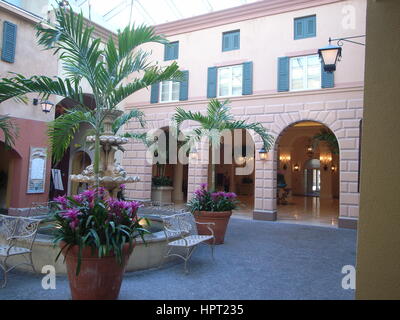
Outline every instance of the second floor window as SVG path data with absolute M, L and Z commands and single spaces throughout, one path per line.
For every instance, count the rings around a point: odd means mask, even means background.
M 305 56 L 297 57 L 290 58 L 290 90 L 293 91 L 304 90 L 321 89 L 321 63 L 318 55 L 313 55 L 309 56 Z
M 232 31 L 223 33 L 222 46 L 222 51 L 229 51 L 236 50 L 240 49 L 240 31 L 238 30 L 234 31 Z
M 172 102 L 179 101 L 180 86 L 180 82 L 170 81 L 163 81 L 160 86 L 160 102 Z
M 217 93 L 219 98 L 220 97 L 237 96 L 242 95 L 243 73 L 243 65 L 234 65 L 236 66 L 231 66 L 218 68 Z
M 314 16 L 310 16 L 298 18 L 297 17 L 294 21 L 294 39 L 296 40 L 314 37 L 316 36 L 316 15 L 312 15 Z
M 170 60 L 174 60 L 178 59 L 179 53 L 179 43 L 177 40 L 176 42 L 172 42 L 168 44 L 165 45 L 164 50 L 164 60 L 166 61 Z

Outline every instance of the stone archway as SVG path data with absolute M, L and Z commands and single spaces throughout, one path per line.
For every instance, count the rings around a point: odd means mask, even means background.
M 7 210 L 11 207 L 13 188 L 18 188 L 17 181 L 14 177 L 15 173 L 15 163 L 17 159 L 21 159 L 21 157 L 15 149 L 9 148 L 0 140 L 0 214 L 7 213 Z
M 340 188 L 339 219 L 338 223 L 339 227 L 352 228 L 356 228 L 359 208 L 358 175 L 359 151 L 359 131 L 358 126 L 359 120 L 350 120 L 342 119 L 340 112 L 335 110 L 329 111 L 317 111 L 304 110 L 285 114 L 275 114 L 273 123 L 268 126 L 270 133 L 274 135 L 277 142 L 286 129 L 297 123 L 305 121 L 312 121 L 320 123 L 331 130 L 335 135 L 338 141 L 340 150 L 339 158 L 340 158 L 338 175 Z M 278 161 L 277 156 L 278 152 L 276 142 L 274 148 L 269 153 L 268 160 L 257 166 L 256 173 L 256 192 L 255 209 L 252 217 L 257 220 L 266 220 L 275 221 L 277 218 L 277 206 L 276 202 L 277 186 L 276 176 Z
M 331 131 L 321 123 L 312 121 L 302 121 L 285 128 L 278 138 L 275 143 L 277 167 L 276 174 L 281 177 L 277 184 L 277 219 L 284 222 L 293 222 L 307 224 L 337 226 L 339 214 L 339 182 L 338 175 L 340 171 L 338 150 L 324 142 L 314 143 L 313 137 L 323 132 L 333 135 Z

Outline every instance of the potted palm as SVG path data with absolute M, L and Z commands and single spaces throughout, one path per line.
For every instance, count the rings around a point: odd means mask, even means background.
M 134 201 L 130 202 L 109 198 L 105 189 L 100 188 L 93 190 L 88 190 L 76 196 L 70 197 L 65 196 L 56 198 L 54 203 L 55 209 L 52 213 L 52 217 L 55 222 L 55 242 L 60 244 L 61 250 L 58 258 L 62 252 L 65 258 L 72 297 L 75 300 L 91 299 L 102 300 L 112 300 L 118 297 L 126 264 L 134 248 L 136 237 L 141 236 L 148 232 L 140 226 L 140 220 L 136 214 L 140 204 Z
M 246 120 L 235 120 L 233 115 L 230 113 L 229 100 L 221 102 L 217 99 L 211 99 L 208 104 L 206 114 L 188 111 L 178 107 L 172 119 L 176 122 L 177 132 L 184 121 L 191 121 L 199 126 L 187 135 L 187 142 L 190 146 L 199 141 L 205 136 L 208 138 L 210 146 L 213 152 L 220 152 L 217 148 L 220 143 L 223 131 L 228 130 L 252 130 L 261 137 L 265 150 L 269 151 L 273 142 L 273 138 L 261 123 L 247 123 Z M 192 199 L 187 203 L 194 215 L 199 222 L 215 222 L 214 229 L 216 233 L 216 244 L 221 244 L 224 240 L 224 236 L 232 211 L 237 205 L 237 197 L 235 193 L 216 192 L 216 164 L 211 162 L 211 184 L 209 190 L 207 190 L 207 185 L 203 184 L 200 189 L 196 191 Z M 200 229 L 199 232 L 204 232 Z
M 191 121 L 198 125 L 198 128 L 187 134 L 187 143 L 191 145 L 199 141 L 204 137 L 207 137 L 211 148 L 217 148 L 220 143 L 222 134 L 226 130 L 252 130 L 261 137 L 265 150 L 269 151 L 274 140 L 272 136 L 268 133 L 266 128 L 259 122 L 253 123 L 249 123 L 245 120 L 235 120 L 233 115 L 230 113 L 229 100 L 222 102 L 217 99 L 211 99 L 207 105 L 206 116 L 199 112 L 195 112 L 187 111 L 182 108 L 177 108 L 173 118 L 178 133 L 183 122 L 187 121 Z M 211 162 L 211 191 L 215 190 L 216 181 L 215 172 L 216 164 Z
M 197 225 L 199 235 L 209 235 L 209 231 L 206 224 L 200 224 L 203 223 L 212 223 L 211 227 L 214 232 L 215 241 L 214 244 L 223 244 L 226 231 L 232 211 L 237 207 L 238 203 L 237 196 L 235 193 L 227 192 L 211 192 L 207 190 L 207 184 L 201 184 L 200 188 L 196 190 L 192 198 L 188 203 L 188 206 L 190 210 L 194 215 L 196 221 L 201 223 Z

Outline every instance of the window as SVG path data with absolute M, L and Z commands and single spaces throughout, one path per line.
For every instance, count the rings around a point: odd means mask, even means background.
M 313 55 L 309 56 L 306 56 L 290 58 L 290 91 L 306 90 L 317 89 L 321 89 L 321 63 L 318 55 Z
M 180 82 L 170 81 L 162 81 L 160 87 L 160 102 L 170 102 L 179 101 L 180 86 Z
M 237 31 L 232 31 L 223 33 L 222 46 L 222 51 L 229 51 L 236 50 L 240 49 L 240 30 L 235 30 Z
M 242 95 L 243 75 L 243 65 L 234 65 L 236 66 L 231 66 L 218 68 L 218 79 L 217 81 L 218 97 L 238 96 Z
M 176 42 L 172 42 L 168 44 L 165 45 L 164 50 L 164 60 L 166 61 L 170 60 L 174 60 L 178 59 L 179 53 L 179 43 L 177 40 Z
M 294 21 L 294 38 L 295 40 L 313 37 L 316 37 L 316 17 L 314 14 L 313 16 L 309 16 L 305 17 L 297 18 Z

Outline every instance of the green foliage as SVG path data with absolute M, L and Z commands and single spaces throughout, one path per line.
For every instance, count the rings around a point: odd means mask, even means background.
M 188 203 L 188 207 L 192 213 L 201 211 L 216 212 L 229 211 L 233 210 L 238 206 L 239 202 L 235 193 L 227 192 L 218 192 L 206 191 L 207 184 L 201 184 L 200 189 L 196 190 L 192 199 Z
M 27 93 L 37 93 L 41 99 L 46 99 L 51 95 L 68 98 L 74 102 L 79 111 L 74 110 L 54 120 L 49 127 L 49 134 L 55 162 L 60 160 L 68 147 L 80 123 L 89 123 L 95 131 L 96 141 L 94 171 L 98 173 L 99 146 L 98 137 L 101 133 L 104 116 L 107 110 L 115 109 L 121 102 L 137 91 L 150 86 L 154 83 L 166 80 L 179 80 L 182 76 L 175 62 L 166 67 L 161 67 L 148 61 L 150 53 L 143 51 L 140 46 L 150 42 L 167 43 L 167 39 L 155 34 L 154 28 L 143 25 L 139 26 L 129 26 L 109 38 L 104 48 L 100 48 L 101 40 L 93 35 L 94 28 L 86 23 L 82 13 L 77 14 L 69 7 L 55 9 L 56 24 L 42 23 L 36 26 L 38 43 L 47 50 L 51 50 L 59 57 L 65 74 L 65 78 L 40 76 L 35 76 L 28 78 L 18 74 L 10 78 L 4 78 L 0 80 L 0 103 L 12 98 L 22 101 Z M 124 124 L 133 119 L 137 119 L 144 126 L 143 114 L 137 110 L 131 110 L 128 114 L 123 116 L 114 123 L 113 129 L 116 133 Z M 84 79 L 89 84 L 97 108 L 91 112 L 84 102 L 81 84 Z M 126 81 L 133 73 L 137 74 L 136 78 L 131 77 Z
M 15 145 L 15 142 L 18 137 L 18 133 L 19 129 L 9 116 L 1 116 L 0 114 L 0 129 L 3 133 L 4 137 L 4 142 L 6 146 L 7 147 L 11 147 Z
M 152 178 L 152 182 L 153 186 L 159 187 L 164 186 L 172 186 L 172 181 L 169 177 L 165 176 L 157 176 Z
M 339 154 L 339 144 L 337 139 L 334 133 L 328 129 L 324 128 L 320 130 L 320 133 L 316 134 L 312 139 L 314 147 L 318 146 L 319 142 L 326 142 L 328 146 L 333 154 Z
M 212 145 L 215 146 L 220 144 L 222 132 L 225 130 L 235 130 L 237 129 L 252 130 L 260 136 L 263 142 L 265 150 L 269 151 L 273 144 L 274 139 L 267 131 L 265 127 L 260 123 L 249 123 L 245 120 L 235 120 L 233 115 L 230 113 L 229 100 L 225 100 L 222 104 L 218 99 L 211 99 L 208 104 L 207 111 L 207 115 L 201 114 L 203 113 L 187 111 L 181 108 L 177 108 L 173 118 L 176 124 L 178 132 L 182 123 L 189 120 L 192 121 L 197 122 L 200 127 L 193 130 L 188 136 L 186 141 L 191 146 L 195 143 L 201 140 L 202 137 L 207 137 Z M 211 188 L 215 190 L 215 164 L 212 164 L 212 169 L 211 178 L 212 176 Z
M 112 254 L 114 254 L 119 263 L 123 263 L 123 247 L 128 243 L 133 249 L 133 242 L 135 238 L 139 236 L 144 240 L 144 235 L 149 232 L 140 225 L 140 220 L 137 216 L 137 210 L 140 206 L 139 202 L 131 201 L 121 201 L 114 199 L 107 199 L 105 190 L 100 188 L 96 190 L 88 190 L 74 197 L 59 197 L 55 199 L 54 208 L 51 213 L 50 219 L 55 221 L 56 228 L 54 242 L 64 241 L 67 246 L 60 251 L 57 260 L 62 251 L 68 252 L 72 246 L 79 246 L 79 253 L 76 274 L 78 275 L 80 271 L 81 261 L 81 252 L 84 247 L 88 247 L 92 248 L 92 254 L 96 252 L 99 258 Z

